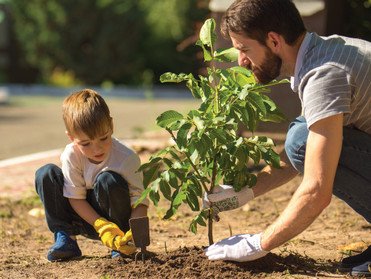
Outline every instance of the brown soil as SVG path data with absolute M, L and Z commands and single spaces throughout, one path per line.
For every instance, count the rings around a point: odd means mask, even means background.
M 40 201 L 32 192 L 30 196 L 15 200 L 3 197 L 0 201 L 0 270 L 1 278 L 169 278 L 350 278 L 345 271 L 340 270 L 339 263 L 344 255 L 349 254 L 349 249 L 358 252 L 363 250 L 370 241 L 369 234 L 371 226 L 354 212 L 343 202 L 334 198 L 331 204 L 311 226 L 302 234 L 273 251 L 264 258 L 249 263 L 238 263 L 218 261 L 209 261 L 203 253 L 208 244 L 206 228 L 200 226 L 197 236 L 187 230 L 193 214 L 185 205 L 181 206 L 177 215 L 169 221 L 162 219 L 169 205 L 162 201 L 158 207 L 151 205 L 149 211 L 151 244 L 147 247 L 148 253 L 144 264 L 140 254 L 136 263 L 134 258 L 122 259 L 110 259 L 110 250 L 97 241 L 78 236 L 78 242 L 83 254 L 80 258 L 69 261 L 51 263 L 46 260 L 46 252 L 54 243 L 52 235 L 47 228 Z M 249 205 L 234 211 L 221 213 L 221 222 L 214 224 L 214 240 L 217 241 L 233 234 L 244 233 L 257 233 L 263 230 L 277 217 L 284 208 L 302 177 L 297 177 L 294 181 L 282 187 L 252 201 Z
M 42 205 L 33 190 L 33 172 L 45 162 L 37 161 L 31 163 L 0 168 L 1 193 L 11 192 L 11 196 L 1 195 L 0 202 L 0 278 L 107 278 L 260 278 L 350 278 L 346 271 L 340 269 L 340 260 L 350 253 L 358 253 L 371 244 L 370 233 L 371 226 L 339 199 L 334 197 L 330 205 L 307 230 L 292 240 L 275 249 L 264 258 L 249 263 L 238 263 L 218 261 L 209 261 L 204 254 L 204 249 L 208 244 L 206 228 L 200 226 L 197 236 L 187 230 L 194 215 L 185 205 L 181 206 L 177 215 L 170 220 L 162 220 L 169 205 L 166 201 L 161 201 L 158 207 L 150 206 L 149 211 L 151 244 L 147 248 L 150 256 L 144 263 L 139 259 L 136 264 L 134 258 L 122 259 L 111 259 L 109 249 L 103 246 L 100 241 L 95 241 L 78 236 L 78 243 L 84 256 L 68 261 L 51 263 L 46 260 L 46 252 L 54 243 L 53 237 L 47 227 L 42 210 Z M 299 176 L 291 182 L 261 197 L 256 198 L 243 208 L 221 214 L 221 221 L 214 225 L 214 242 L 232 235 L 242 233 L 259 233 L 275 220 L 284 209 L 301 180 Z M 153 151 L 137 144 L 136 148 L 144 161 Z M 281 146 L 284 135 L 276 134 L 272 136 L 278 144 L 278 150 Z M 58 163 L 58 158 L 48 158 L 49 162 Z M 15 189 L 22 190 L 22 195 L 14 195 Z M 7 184 L 3 184 L 6 177 Z

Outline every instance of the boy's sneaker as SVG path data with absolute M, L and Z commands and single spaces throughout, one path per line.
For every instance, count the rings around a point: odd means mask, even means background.
M 131 257 L 125 254 L 115 250 L 112 250 L 111 254 L 111 258 L 113 259 L 118 257 L 127 258 L 131 258 Z
M 76 241 L 70 238 L 68 234 L 66 232 L 62 231 L 57 231 L 59 232 L 54 233 L 55 244 L 48 250 L 47 255 L 47 259 L 50 261 L 65 260 L 70 258 L 77 257 L 81 256 L 81 251 L 78 246 Z
M 354 276 L 371 277 L 371 261 L 366 261 L 364 263 L 354 267 L 351 269 L 350 273 L 353 277 Z
M 346 268 L 352 268 L 361 265 L 366 262 L 369 261 L 371 261 L 371 246 L 369 246 L 365 251 L 357 255 L 351 256 L 343 259 L 341 263 L 341 267 Z

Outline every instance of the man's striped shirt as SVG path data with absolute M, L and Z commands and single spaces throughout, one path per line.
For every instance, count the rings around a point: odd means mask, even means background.
M 321 37 L 312 32 L 302 58 L 302 65 L 297 74 L 298 82 L 298 92 L 302 105 L 303 112 L 309 127 L 314 123 L 324 118 L 340 113 L 344 113 L 344 126 L 350 126 L 371 134 L 371 43 L 364 40 L 335 35 L 328 37 Z

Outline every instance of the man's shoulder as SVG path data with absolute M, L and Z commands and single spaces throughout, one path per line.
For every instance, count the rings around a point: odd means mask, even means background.
M 371 44 L 368 42 L 360 39 L 347 37 L 338 35 L 333 35 L 326 37 L 313 34 L 311 41 L 305 54 L 303 65 L 299 74 L 301 78 L 314 70 L 317 74 L 320 72 L 329 72 L 342 70 L 351 75 L 358 72 L 360 68 L 364 67 L 365 58 L 368 56 L 363 49 L 367 49 L 367 44 Z

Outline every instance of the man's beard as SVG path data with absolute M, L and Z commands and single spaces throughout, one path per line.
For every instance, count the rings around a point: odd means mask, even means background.
M 261 65 L 260 65 L 249 67 L 251 71 L 252 71 L 258 83 L 262 84 L 266 84 L 270 82 L 279 76 L 282 63 L 282 59 L 271 51 L 269 48 L 266 48 L 265 55 L 265 57 Z

